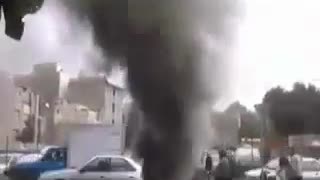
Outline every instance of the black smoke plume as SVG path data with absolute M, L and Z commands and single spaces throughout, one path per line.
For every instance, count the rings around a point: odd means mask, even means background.
M 144 127 L 138 148 L 140 154 L 144 161 L 143 170 L 144 180 L 188 180 L 192 177 L 194 162 L 194 153 L 201 142 L 198 137 L 201 126 L 205 126 L 209 119 L 211 106 L 216 98 L 220 93 L 223 84 L 220 80 L 225 73 L 223 67 L 227 44 L 232 40 L 229 31 L 233 22 L 234 9 L 236 1 L 230 0 L 90 0 L 66 0 L 66 6 L 70 8 L 77 18 L 88 22 L 92 25 L 92 29 L 95 41 L 101 48 L 108 61 L 119 60 L 128 67 L 128 84 L 132 95 L 144 114 Z

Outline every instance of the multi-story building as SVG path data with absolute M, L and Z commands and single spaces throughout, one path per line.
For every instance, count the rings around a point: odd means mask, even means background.
M 11 149 L 14 141 L 14 135 L 15 135 L 13 130 L 17 127 L 18 122 L 14 119 L 15 115 L 14 106 L 15 108 L 14 102 L 14 98 L 15 94 L 14 90 L 15 88 L 11 77 L 9 73 L 4 72 L 0 72 L 0 97 L 1 101 L 0 106 L 0 120 L 1 124 L 0 129 L 0 149 L 4 149 L 6 146 L 7 139 L 8 137 L 9 147 Z
M 111 124 L 117 125 L 123 123 L 124 117 L 123 106 L 123 102 L 124 98 L 127 94 L 126 89 L 122 88 L 110 83 L 106 77 L 102 75 L 100 76 L 82 77 L 74 78 L 69 81 L 68 90 L 66 97 L 69 103 L 81 104 L 89 108 L 98 113 L 98 117 L 97 119 L 100 123 Z
M 17 120 L 18 125 L 19 124 L 17 128 L 22 129 L 20 128 L 24 126 L 24 122 L 28 120 L 29 116 L 30 117 L 34 110 L 33 99 L 33 94 L 31 90 L 27 88 L 23 87 L 16 87 L 15 90 L 15 116 Z
M 97 112 L 93 111 L 87 107 L 79 104 L 70 104 L 66 101 L 62 99 L 57 102 L 57 103 L 55 107 L 55 116 L 54 114 L 55 120 L 55 124 L 67 123 L 68 124 L 96 124 L 97 122 Z
M 51 144 L 53 142 L 54 134 L 54 118 L 55 110 L 54 105 L 56 101 L 62 97 L 65 93 L 68 82 L 68 76 L 62 72 L 62 68 L 56 63 L 44 63 L 42 64 L 38 64 L 34 65 L 33 70 L 30 74 L 22 75 L 18 75 L 14 76 L 14 82 L 17 87 L 23 87 L 30 88 L 32 91 L 40 96 L 39 109 L 39 115 L 45 118 L 45 122 L 42 123 L 45 124 L 45 133 L 42 138 L 43 143 Z
M 0 72 L 0 81 L 1 85 L 0 90 L 0 96 L 1 100 L 0 109 L 0 119 L 1 123 L 0 132 L 0 149 L 4 149 L 8 145 L 8 149 L 16 149 L 20 148 L 21 143 L 16 140 L 17 134 L 22 131 L 25 126 L 25 122 L 29 119 L 34 115 L 36 106 L 35 105 L 35 94 L 29 88 L 23 87 L 19 87 L 15 86 L 14 80 L 12 76 L 8 73 Z

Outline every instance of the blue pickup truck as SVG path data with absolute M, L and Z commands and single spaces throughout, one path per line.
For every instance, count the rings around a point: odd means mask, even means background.
M 62 147 L 56 147 L 50 146 L 52 147 L 47 147 L 42 150 L 39 154 L 28 155 L 20 157 L 20 159 L 17 159 L 17 162 L 13 164 L 5 171 L 5 175 L 11 180 L 36 180 L 39 178 L 40 174 L 47 171 L 64 169 L 67 165 L 67 149 Z

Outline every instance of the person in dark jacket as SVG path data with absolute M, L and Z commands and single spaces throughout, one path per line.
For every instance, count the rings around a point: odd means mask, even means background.
M 206 171 L 211 173 L 212 171 L 212 165 L 213 167 L 212 159 L 211 155 L 208 153 L 206 153 L 205 165 L 205 169 Z
M 237 164 L 235 159 L 233 150 L 232 149 L 228 149 L 227 152 L 227 156 L 229 163 L 231 173 L 231 177 L 237 177 L 238 174 L 237 169 Z
M 232 180 L 232 175 L 229 162 L 226 151 L 224 150 L 220 150 L 219 153 L 219 157 L 220 161 L 215 170 L 215 180 Z
M 212 172 L 213 164 L 211 155 L 207 152 L 206 154 L 205 163 L 205 172 L 206 170 L 208 180 L 210 180 L 212 175 Z

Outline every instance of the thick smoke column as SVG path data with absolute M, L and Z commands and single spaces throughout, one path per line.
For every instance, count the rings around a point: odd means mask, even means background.
M 144 114 L 144 128 L 139 146 L 139 152 L 144 160 L 144 180 L 187 180 L 191 179 L 194 162 L 192 152 L 199 143 L 197 137 L 200 126 L 207 122 L 213 101 L 219 95 L 222 83 L 218 80 L 224 75 L 221 70 L 227 45 L 230 40 L 229 31 L 236 1 L 227 0 L 88 0 L 66 0 L 66 4 L 75 14 L 78 18 L 89 21 L 92 25 L 96 43 L 101 47 L 108 60 L 119 60 L 128 66 L 128 81 L 131 93 Z

